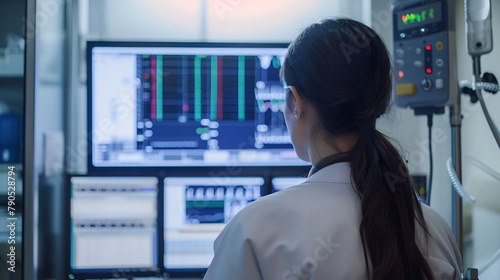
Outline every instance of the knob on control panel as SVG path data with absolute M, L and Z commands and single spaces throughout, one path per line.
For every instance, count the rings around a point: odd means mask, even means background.
M 422 89 L 425 91 L 428 91 L 432 89 L 432 82 L 430 78 L 424 78 L 421 82 Z

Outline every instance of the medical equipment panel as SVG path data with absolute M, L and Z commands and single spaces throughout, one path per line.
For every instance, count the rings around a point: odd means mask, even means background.
M 456 52 L 454 22 L 454 8 L 453 1 L 440 0 L 436 1 L 428 1 L 420 0 L 399 3 L 394 6 L 393 13 L 395 70 L 395 81 L 394 85 L 395 103 L 400 107 L 422 108 L 427 107 L 440 107 L 452 103 L 457 95 L 456 68 Z

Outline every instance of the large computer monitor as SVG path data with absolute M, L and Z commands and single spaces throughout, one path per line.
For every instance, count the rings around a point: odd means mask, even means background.
M 154 274 L 160 271 L 158 261 L 157 217 L 158 179 L 154 177 L 71 177 L 71 195 L 70 214 L 71 218 L 70 249 L 70 264 L 71 272 L 76 275 L 133 275 Z
M 298 158 L 291 145 L 284 121 L 284 102 L 286 93 L 280 80 L 279 71 L 287 50 L 287 44 L 221 43 L 194 43 L 88 42 L 88 123 L 90 142 L 89 168 L 101 167 L 172 166 L 298 166 L 306 164 Z
M 213 243 L 228 221 L 240 210 L 263 195 L 264 178 L 258 177 L 179 177 L 171 178 L 167 177 L 164 182 L 164 265 L 167 271 L 174 272 L 205 271 L 208 267 L 214 255 L 213 250 Z

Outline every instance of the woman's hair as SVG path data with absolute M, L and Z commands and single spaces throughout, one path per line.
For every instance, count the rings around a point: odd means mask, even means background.
M 282 67 L 282 78 L 288 86 L 295 86 L 301 96 L 315 107 L 321 127 L 334 136 L 355 132 L 359 135 L 359 139 L 349 155 L 354 188 L 361 200 L 362 218 L 359 230 L 364 250 L 366 266 L 371 279 L 433 279 L 433 273 L 415 241 L 416 227 L 416 219 L 428 234 L 420 204 L 416 196 L 408 170 L 398 151 L 375 126 L 376 119 L 386 112 L 391 99 L 392 79 L 391 61 L 386 47 L 376 32 L 358 21 L 343 19 L 327 19 L 304 30 L 290 46 Z

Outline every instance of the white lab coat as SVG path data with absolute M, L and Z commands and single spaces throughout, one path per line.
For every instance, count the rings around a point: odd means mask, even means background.
M 215 256 L 205 276 L 204 280 L 260 280 L 338 279 L 345 280 L 368 279 L 361 240 L 359 234 L 359 224 L 361 219 L 360 200 L 351 187 L 349 164 L 343 162 L 327 166 L 311 176 L 303 183 L 257 200 L 238 213 L 226 226 L 216 240 L 214 246 Z M 431 208 L 422 205 L 423 212 L 431 237 L 426 239 L 421 226 L 417 226 L 417 242 L 435 275 L 436 280 L 445 279 L 461 279 L 461 257 L 451 231 L 444 219 Z

